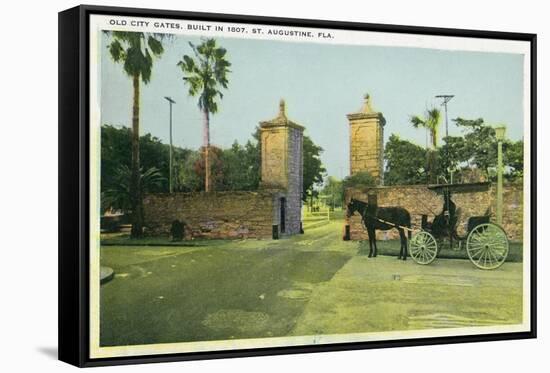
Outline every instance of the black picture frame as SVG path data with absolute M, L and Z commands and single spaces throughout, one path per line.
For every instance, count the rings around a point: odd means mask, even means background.
M 59 355 L 59 360 L 81 367 L 209 359 L 364 349 L 535 338 L 537 329 L 536 273 L 537 269 L 536 219 L 537 193 L 536 156 L 537 38 L 536 34 L 470 30 L 332 21 L 176 11 L 82 5 L 59 13 L 59 196 Z M 421 338 L 416 339 L 345 343 L 318 345 L 206 352 L 93 359 L 89 357 L 89 230 L 89 140 L 88 131 L 89 106 L 88 102 L 89 76 L 89 17 L 93 14 L 167 18 L 203 21 L 230 22 L 271 25 L 398 33 L 523 41 L 530 43 L 531 63 L 530 89 L 531 145 L 529 151 L 531 162 L 531 227 L 530 309 L 531 331 L 524 332 L 463 336 Z

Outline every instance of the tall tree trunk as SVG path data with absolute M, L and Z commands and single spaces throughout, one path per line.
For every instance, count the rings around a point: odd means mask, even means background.
M 430 137 L 430 148 L 427 152 L 427 160 L 428 176 L 429 174 L 428 181 L 429 184 L 436 184 L 438 180 L 437 179 L 437 162 L 436 158 L 437 144 L 437 132 L 433 129 L 429 129 Z
M 211 184 L 212 180 L 211 179 L 210 155 L 209 153 L 210 143 L 209 118 L 209 113 L 207 109 L 203 109 L 203 114 L 204 118 L 203 119 L 204 123 L 203 124 L 203 142 L 205 154 L 205 191 L 208 192 L 212 191 Z
M 140 166 L 139 151 L 139 129 L 140 83 L 140 77 L 139 74 L 133 76 L 133 100 L 132 123 L 132 152 L 131 169 L 130 192 L 132 215 L 132 219 L 131 238 L 138 238 L 142 236 L 143 232 L 143 208 L 141 190 Z

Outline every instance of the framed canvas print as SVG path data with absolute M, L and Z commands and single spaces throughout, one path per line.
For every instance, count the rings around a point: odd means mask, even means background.
M 535 147 L 536 133 L 536 35 L 526 34 L 105 7 L 81 6 L 59 13 L 59 357 L 77 366 L 88 366 L 526 338 L 536 337 Z

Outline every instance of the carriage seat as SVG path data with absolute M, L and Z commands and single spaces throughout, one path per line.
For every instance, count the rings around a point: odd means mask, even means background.
M 490 222 L 490 216 L 486 215 L 484 216 L 473 216 L 468 219 L 468 223 L 467 226 L 468 230 L 466 231 L 470 232 L 477 226 L 481 224 L 485 224 Z

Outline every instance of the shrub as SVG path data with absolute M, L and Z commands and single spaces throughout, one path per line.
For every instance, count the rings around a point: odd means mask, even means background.
M 377 185 L 375 178 L 367 171 L 363 171 L 349 176 L 344 179 L 344 188 L 356 187 L 375 186 Z

